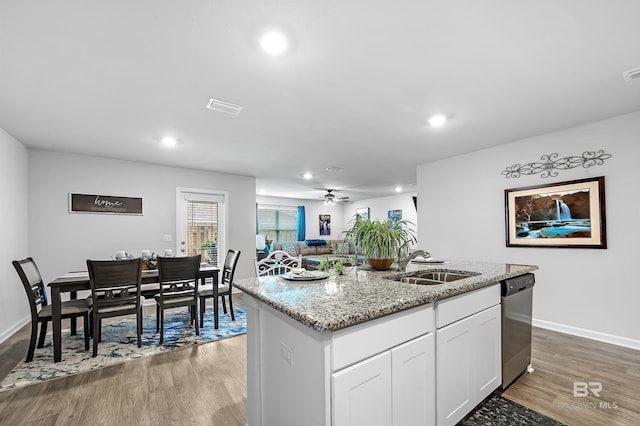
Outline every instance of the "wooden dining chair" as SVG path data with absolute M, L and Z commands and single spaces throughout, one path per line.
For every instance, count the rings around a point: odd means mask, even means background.
M 156 303 L 156 330 L 160 332 L 160 339 L 159 343 L 162 344 L 164 336 L 164 310 L 179 307 L 188 307 L 190 312 L 191 323 L 195 323 L 195 329 L 196 335 L 199 335 L 199 331 L 197 311 L 198 291 L 198 273 L 201 261 L 201 255 L 194 256 L 174 257 L 158 257 L 158 264 L 160 292 L 154 296 Z
M 300 268 L 302 264 L 301 256 L 297 257 L 292 256 L 286 252 L 281 250 L 275 250 L 261 260 L 254 258 L 256 274 L 257 276 L 272 275 L 279 275 L 290 271 L 295 268 Z
M 48 304 L 47 293 L 40 272 L 33 258 L 29 257 L 22 260 L 14 260 L 12 263 L 18 274 L 24 287 L 30 305 L 31 321 L 31 334 L 29 347 L 26 360 L 27 363 L 32 361 L 35 353 L 38 324 L 41 324 L 40 335 L 37 344 L 37 348 L 43 348 L 48 324 L 52 319 L 51 305 Z M 90 305 L 86 299 L 79 299 L 62 302 L 61 309 L 61 319 L 74 319 L 82 317 L 84 321 L 84 329 L 85 351 L 89 349 L 89 338 L 90 334 L 89 319 Z
M 142 323 L 143 317 L 142 308 L 145 300 L 141 295 L 142 258 L 121 260 L 86 260 L 88 270 L 93 304 L 92 313 L 93 339 L 93 357 L 97 356 L 98 344 L 101 340 L 102 319 L 126 315 L 135 314 L 137 323 L 137 345 L 141 348 Z
M 222 276 L 220 284 L 218 286 L 218 295 L 222 300 L 223 311 L 226 315 L 227 311 L 225 300 L 225 296 L 227 297 L 232 321 L 235 321 L 232 297 L 232 284 L 235 271 L 240 255 L 240 250 L 228 250 L 222 271 Z M 213 286 L 217 283 L 213 283 L 211 287 L 207 286 L 199 289 L 198 295 L 200 304 L 200 326 L 204 327 L 204 315 L 206 307 L 206 299 L 214 297 L 214 290 Z M 214 329 L 218 329 L 218 319 L 216 315 L 214 319 Z M 219 300 L 214 300 L 213 303 L 217 304 Z

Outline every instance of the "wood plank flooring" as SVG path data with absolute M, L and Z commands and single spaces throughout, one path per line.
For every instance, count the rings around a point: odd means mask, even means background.
M 173 351 L 73 376 L 0 393 L 0 425 L 87 425 L 218 425 L 229 426 L 246 424 L 246 336 L 239 336 L 212 343 Z M 570 425 L 640 425 L 640 352 L 542 329 L 534 328 L 532 355 L 534 374 L 524 374 L 503 393 L 505 397 Z M 0 377 L 4 377 L 27 353 L 29 330 L 26 326 L 0 346 Z M 601 382 L 603 387 L 599 398 L 592 395 L 586 398 L 573 397 L 573 381 Z M 242 308 L 242 296 L 233 298 L 237 307 Z
M 626 348 L 538 328 L 534 328 L 532 346 L 532 364 L 535 371 L 531 374 L 525 373 L 504 392 L 503 396 L 562 422 L 572 425 L 640 425 L 640 351 Z M 575 381 L 584 382 L 597 382 L 603 385 L 598 397 L 592 394 L 587 397 L 574 396 L 574 385 Z M 590 386 L 596 391 L 598 386 L 594 383 Z

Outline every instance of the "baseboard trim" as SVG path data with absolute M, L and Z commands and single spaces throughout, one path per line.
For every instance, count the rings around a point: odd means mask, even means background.
M 595 331 L 567 325 L 552 322 L 543 320 L 534 319 L 532 320 L 533 326 L 572 335 L 598 341 L 606 343 L 638 350 L 640 350 L 640 340 L 637 340 L 615 335 Z
M 0 334 L 0 344 L 4 342 L 14 334 L 26 324 L 30 322 L 31 318 L 29 314 L 20 320 L 11 327 Z

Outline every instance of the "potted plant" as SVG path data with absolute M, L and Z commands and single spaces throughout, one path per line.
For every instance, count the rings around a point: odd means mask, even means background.
M 217 242 L 215 238 L 212 238 L 202 243 L 200 247 L 201 250 L 206 252 L 208 260 L 211 262 L 213 261 L 217 254 Z
M 357 248 L 367 260 L 372 269 L 388 269 L 392 263 L 409 254 L 410 250 L 410 244 L 417 241 L 413 227 L 413 223 L 406 220 L 399 220 L 387 219 L 383 221 L 367 219 L 358 219 L 353 221 L 351 226 L 345 233 L 346 238 L 352 239 Z
M 333 271 L 338 275 L 343 275 L 346 271 L 346 267 L 353 266 L 356 264 L 355 260 L 348 258 L 340 258 L 332 261 L 326 256 L 321 259 L 317 267 L 317 270 L 330 272 Z

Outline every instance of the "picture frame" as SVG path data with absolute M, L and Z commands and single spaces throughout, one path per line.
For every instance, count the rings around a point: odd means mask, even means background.
M 69 193 L 69 213 L 87 213 L 110 214 L 143 215 L 143 201 L 142 197 L 117 196 L 110 195 L 92 194 Z
M 602 176 L 598 177 L 509 189 L 505 189 L 505 230 L 507 247 L 591 248 L 607 249 L 606 231 L 605 180 Z
M 388 219 L 397 221 L 402 219 L 402 210 L 400 209 L 396 209 L 394 210 L 388 210 Z
M 319 217 L 319 235 L 322 236 L 327 236 L 331 234 L 331 215 L 329 214 L 320 214 Z
M 356 220 L 358 220 L 365 219 L 365 220 L 370 218 L 370 211 L 369 207 L 366 207 L 362 208 L 357 208 L 356 211 Z

